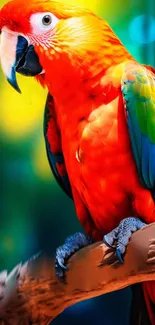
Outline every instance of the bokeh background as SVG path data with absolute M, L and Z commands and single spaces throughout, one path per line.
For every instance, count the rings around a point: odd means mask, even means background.
M 22 95 L 15 92 L 8 84 L 0 70 L 0 186 L 0 270 L 5 268 L 9 270 L 20 261 L 24 261 L 41 249 L 53 254 L 57 246 L 61 244 L 67 236 L 81 229 L 74 212 L 73 204 L 57 185 L 51 173 L 46 156 L 42 129 L 44 106 L 46 95 L 46 90 L 42 90 L 39 84 L 30 78 L 18 77 L 22 91 Z M 135 58 L 141 62 L 155 66 L 155 7 L 154 0 L 100 0 L 71 0 L 69 1 L 87 6 L 109 22 L 116 33 Z M 76 324 L 89 322 L 90 325 L 128 325 L 131 297 L 130 289 L 126 289 L 119 292 L 107 295 L 78 304 L 68 309 L 52 323 L 56 325 Z M 0 7 L 7 1 L 0 0 Z

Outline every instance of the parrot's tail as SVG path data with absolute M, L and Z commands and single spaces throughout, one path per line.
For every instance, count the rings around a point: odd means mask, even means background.
M 146 303 L 149 316 L 151 324 L 151 325 L 155 325 L 155 281 L 147 281 L 149 282 L 145 282 L 142 284 L 143 286 L 144 295 Z

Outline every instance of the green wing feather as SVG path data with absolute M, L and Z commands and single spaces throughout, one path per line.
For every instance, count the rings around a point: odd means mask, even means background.
M 135 63 L 131 66 L 127 67 L 123 76 L 122 81 L 122 92 L 125 106 L 130 137 L 134 156 L 138 170 L 140 178 L 144 186 L 150 189 L 155 195 L 155 76 L 152 72 L 141 66 Z

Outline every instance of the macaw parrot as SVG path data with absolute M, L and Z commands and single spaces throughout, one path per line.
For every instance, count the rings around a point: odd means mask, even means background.
M 44 135 L 49 162 L 56 180 L 69 197 L 73 198 L 77 215 L 85 230 L 86 235 L 78 233 L 66 239 L 65 244 L 57 249 L 56 256 L 56 274 L 61 277 L 65 269 L 65 261 L 72 253 L 94 241 L 102 239 L 116 250 L 117 257 L 123 263 L 123 255 L 132 233 L 150 223 L 155 222 L 155 70 L 151 67 L 139 64 L 127 50 L 105 20 L 101 19 L 93 13 L 81 7 L 65 4 L 59 0 L 29 0 L 25 2 L 21 0 L 13 0 L 4 5 L 0 12 L 0 24 L 1 36 L 0 55 L 2 68 L 9 83 L 20 93 L 20 89 L 16 77 L 16 72 L 26 76 L 34 76 L 42 86 L 48 88 L 48 94 L 45 111 Z M 149 315 L 150 324 L 155 325 L 155 313 L 152 307 L 155 302 L 155 283 L 143 283 L 144 294 Z

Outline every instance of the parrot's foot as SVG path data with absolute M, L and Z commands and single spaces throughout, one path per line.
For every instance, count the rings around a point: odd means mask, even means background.
M 67 269 L 66 265 L 65 267 L 65 262 L 69 257 L 82 248 L 87 246 L 91 244 L 93 242 L 91 238 L 79 232 L 73 235 L 68 237 L 63 245 L 57 248 L 56 253 L 56 257 L 55 262 L 56 276 L 57 274 L 58 278 L 62 278 L 64 275 L 64 273 Z
M 132 217 L 130 217 L 125 219 L 120 222 L 119 226 L 106 235 L 105 235 L 103 239 L 106 245 L 107 245 L 116 250 L 116 254 L 118 259 L 120 262 L 121 263 L 123 263 L 123 259 L 122 256 L 125 252 L 127 244 L 128 244 L 132 234 L 133 233 L 142 228 L 147 225 L 140 220 L 140 219 Z

